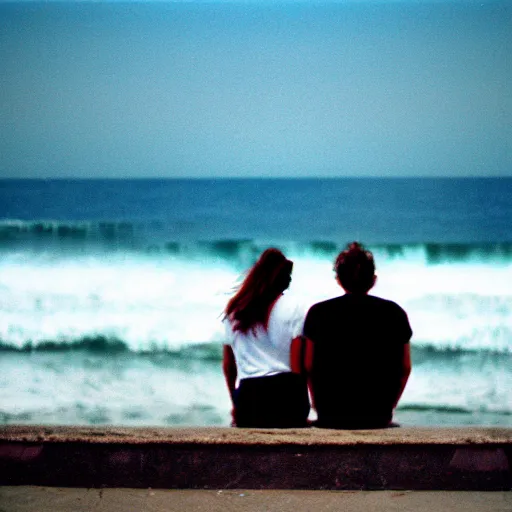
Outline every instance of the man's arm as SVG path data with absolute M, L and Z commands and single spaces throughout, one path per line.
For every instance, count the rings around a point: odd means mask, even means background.
M 304 336 L 305 342 L 305 349 L 303 353 L 304 357 L 303 362 L 304 369 L 307 377 L 307 383 L 310 396 L 311 404 L 312 408 L 316 411 L 316 404 L 315 397 L 313 392 L 312 379 L 313 360 L 314 350 L 314 345 L 312 341 L 308 338 Z
M 402 372 L 400 381 L 400 385 L 395 402 L 394 403 L 393 408 L 396 408 L 405 388 L 412 369 L 411 357 L 410 350 L 410 343 L 403 344 L 402 367 Z
M 290 354 L 290 368 L 293 373 L 301 374 L 305 374 L 304 362 L 304 358 L 305 342 L 306 338 L 302 336 L 298 336 L 293 339 L 291 343 Z
M 315 334 L 315 315 L 316 307 L 314 304 L 309 310 L 306 316 L 304 324 L 303 333 L 304 347 L 302 353 L 302 358 L 301 365 L 306 376 L 312 410 L 317 411 L 312 379 L 314 352 L 314 345 L 313 341 Z
M 298 336 L 292 340 L 290 358 L 291 368 L 292 372 L 306 376 L 308 383 L 308 387 L 313 409 L 315 409 L 315 403 L 312 388 L 311 379 L 311 375 L 313 363 L 313 344 L 310 339 L 304 336 Z

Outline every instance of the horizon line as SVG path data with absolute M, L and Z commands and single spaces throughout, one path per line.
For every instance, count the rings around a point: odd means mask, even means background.
M 73 176 L 39 177 L 16 177 L 10 176 L 4 177 L 0 177 L 0 181 L 9 181 L 13 180 L 22 181 L 98 181 L 149 180 L 200 180 L 204 181 L 239 180 L 327 180 L 350 179 L 512 179 L 512 174 L 508 175 L 467 175 L 459 176 L 453 175 L 449 176 L 443 175 L 423 175 L 403 176 L 399 175 L 381 176 L 356 175 L 344 176 L 210 176 L 212 177 L 204 176 L 108 176 L 86 177 Z

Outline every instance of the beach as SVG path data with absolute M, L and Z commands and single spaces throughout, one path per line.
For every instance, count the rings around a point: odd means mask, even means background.
M 179 511 L 508 512 L 512 510 L 512 193 L 510 138 L 510 1 L 248 1 L 139 1 L 25 2 L 16 0 L 0 5 L 0 52 L 3 58 L 1 115 L 5 126 L 0 149 L 0 512 Z M 396 428 L 364 430 L 230 428 L 232 405 L 222 370 L 225 308 L 249 268 L 268 247 L 275 247 L 294 263 L 288 294 L 303 319 L 313 304 L 344 294 L 333 274 L 333 261 L 351 241 L 361 242 L 374 256 L 378 278 L 371 294 L 396 302 L 406 313 L 413 332 L 411 342 L 412 373 L 392 417 Z M 361 381 L 380 386 L 377 373 L 361 366 Z M 343 344 L 358 342 L 344 331 L 333 342 Z M 341 409 L 352 389 L 341 389 L 338 402 Z M 384 337 L 377 330 L 370 340 L 381 347 Z

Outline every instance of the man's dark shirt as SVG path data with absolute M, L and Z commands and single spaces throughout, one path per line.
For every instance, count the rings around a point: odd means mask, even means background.
M 403 364 L 403 345 L 409 342 L 412 332 L 405 311 L 396 303 L 373 296 L 348 294 L 313 305 L 307 314 L 304 327 L 304 335 L 314 343 L 313 365 L 311 378 L 319 426 L 346 428 L 360 428 L 385 425 L 391 420 L 393 406 L 400 388 Z

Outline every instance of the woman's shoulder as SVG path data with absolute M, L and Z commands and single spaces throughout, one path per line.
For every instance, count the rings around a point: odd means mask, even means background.
M 229 345 L 233 345 L 232 344 L 236 335 L 235 331 L 233 329 L 233 324 L 231 320 L 228 316 L 223 316 L 221 322 L 224 331 L 225 339 L 225 344 Z
M 275 304 L 272 313 L 272 315 L 281 319 L 292 319 L 304 317 L 307 311 L 307 307 L 299 300 L 291 294 L 283 294 L 278 300 Z

